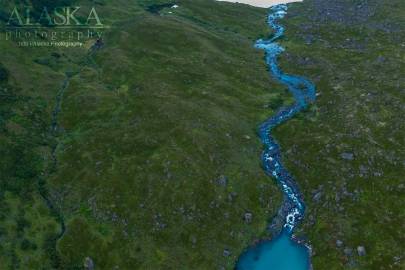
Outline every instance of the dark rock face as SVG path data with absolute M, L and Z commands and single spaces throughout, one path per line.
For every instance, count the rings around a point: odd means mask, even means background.
M 276 215 L 271 218 L 272 222 L 268 225 L 267 230 L 270 235 L 274 237 L 278 235 L 279 235 L 283 228 L 283 226 L 289 212 L 294 206 L 293 204 L 284 199 L 282 206 L 278 211 Z

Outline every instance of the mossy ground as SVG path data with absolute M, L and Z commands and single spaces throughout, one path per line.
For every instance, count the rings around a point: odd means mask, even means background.
M 100 15 L 111 28 L 104 34 L 105 47 L 90 59 L 85 49 L 20 48 L 11 42 L 0 41 L 0 81 L 0 152 L 3 158 L 0 164 L 1 202 L 0 269 L 82 269 L 85 257 L 91 257 L 98 269 L 231 269 L 242 250 L 265 234 L 266 225 L 281 204 L 281 194 L 271 179 L 265 176 L 260 166 L 261 143 L 256 136 L 256 127 L 281 105 L 291 102 L 291 96 L 268 76 L 262 53 L 252 47 L 256 39 L 269 34 L 265 19 L 267 10 L 206 0 L 176 1 L 178 9 L 159 8 L 159 14 L 147 12 L 147 7 L 168 1 L 94 1 Z M 291 5 L 289 16 L 283 22 L 287 27 L 286 37 L 281 41 L 288 51 L 279 61 L 287 73 L 306 75 L 316 83 L 321 94 L 316 104 L 277 130 L 276 137 L 283 145 L 285 160 L 305 196 L 309 211 L 301 234 L 308 236 L 316 254 L 313 258 L 315 269 L 343 269 L 350 263 L 359 269 L 388 269 L 402 266 L 392 261 L 404 250 L 401 230 L 404 216 L 399 185 L 404 174 L 403 163 L 403 80 L 403 52 L 398 45 L 404 32 L 385 32 L 383 21 L 390 25 L 402 19 L 401 1 L 384 1 L 367 28 L 365 22 L 349 25 L 314 17 L 316 0 Z M 50 129 L 56 99 L 67 73 L 72 75 L 64 95 L 58 120 L 61 129 L 55 135 Z M 365 245 L 368 256 L 347 258 L 334 244 L 338 238 L 348 247 Z M 53 241 L 61 231 L 58 214 L 64 217 L 67 228 L 61 239 Z M 313 192 L 322 185 L 321 202 L 312 201 Z M 57 211 L 50 210 L 42 197 L 45 192 Z M 354 153 L 355 159 L 350 161 L 340 158 L 343 152 Z M 253 222 L 248 224 L 242 219 L 246 212 L 253 213 Z M 52 149 L 56 149 L 57 167 L 53 167 Z M 75 1 L 79 5 L 89 5 L 89 1 Z M 224 249 L 231 251 L 231 256 L 224 256 Z M 221 184 L 224 175 L 228 185 Z
M 38 96 L 38 101 L 20 104 L 30 112 L 34 105 L 41 104 L 40 127 L 31 121 L 25 121 L 27 128 L 35 127 L 35 134 L 24 134 L 25 143 L 20 147 L 36 156 L 37 173 L 27 180 L 32 187 L 29 191 L 30 195 L 47 209 L 37 190 L 39 178 L 45 178 L 47 194 L 66 222 L 66 231 L 52 252 L 44 248 L 44 232 L 36 232 L 37 253 L 31 252 L 22 253 L 20 246 L 12 245 L 7 249 L 16 254 L 11 257 L 4 252 L 4 268 L 23 269 L 27 266 L 37 270 L 41 260 L 43 268 L 80 269 L 86 257 L 91 257 L 98 269 L 218 269 L 222 266 L 231 269 L 241 251 L 265 232 L 267 222 L 280 205 L 281 196 L 273 182 L 265 176 L 260 167 L 261 144 L 255 137 L 257 124 L 273 112 L 275 105 L 290 100 L 284 90 L 271 81 L 263 64 L 263 54 L 252 47 L 254 39 L 269 32 L 263 21 L 266 11 L 245 6 L 240 8 L 227 4 L 203 1 L 182 1 L 178 10 L 171 14 L 164 10 L 158 16 L 144 9 L 153 2 L 140 5 L 105 1 L 99 7 L 100 16 L 106 17 L 111 28 L 104 37 L 105 47 L 92 59 L 88 60 L 84 49 L 56 50 L 16 47 L 15 43 L 1 42 L 8 53 L 2 56 L 1 61 L 10 73 L 10 85 L 21 90 L 21 96 Z M 57 97 L 67 73 L 73 74 L 64 93 L 58 120 L 60 128 L 57 133 L 49 131 Z M 46 233 L 56 237 L 61 230 L 57 217 L 48 209 L 41 218 L 54 224 Z M 246 212 L 253 213 L 253 221 L 248 225 L 243 219 Z M 52 149 L 56 149 L 56 167 L 52 166 Z M 17 194 L 20 203 L 30 205 L 23 195 Z M 23 159 L 20 165 L 29 172 L 33 171 Z M 14 137 L 9 128 L 3 134 L 10 140 Z M 12 182 L 11 176 L 2 176 L 2 183 Z M 16 125 L 14 119 L 7 119 L 7 126 Z M 10 196 L 11 188 L 4 188 L 5 197 Z M 224 187 L 219 180 L 225 176 L 228 182 Z M 17 223 L 17 218 L 10 214 L 5 217 Z M 11 174 L 11 165 L 1 170 Z M 223 256 L 225 248 L 231 252 L 231 256 Z M 10 236 L 9 242 L 13 243 L 18 238 Z M 45 220 L 37 219 L 37 223 L 46 224 Z M 15 62 L 15 57 L 20 57 L 23 61 Z M 10 146 L 6 145 L 4 149 L 11 152 Z M 36 147 L 29 147 L 28 142 Z
M 404 1 L 335 1 L 326 6 L 318 1 L 307 1 L 302 4 L 290 5 L 289 14 L 283 22 L 287 29 L 286 36 L 282 42 L 287 52 L 281 59 L 280 64 L 285 71 L 294 74 L 302 74 L 312 79 L 316 84 L 320 95 L 315 105 L 306 112 L 277 129 L 274 136 L 279 139 L 285 153 L 284 158 L 289 168 L 296 177 L 303 192 L 308 209 L 302 234 L 308 237 L 316 252 L 312 259 L 315 269 L 403 269 L 405 263 L 400 258 L 405 248 L 403 230 L 405 212 L 402 206 L 404 197 L 404 145 L 405 131 L 402 116 L 404 112 L 404 82 L 402 78 L 404 73 L 404 50 L 402 44 L 405 36 L 403 31 Z M 358 246 L 365 246 L 367 256 L 359 257 L 356 250 Z M 353 249 L 353 256 L 344 255 L 344 248 Z M 343 158 L 345 153 L 353 154 L 353 160 Z M 337 240 L 343 241 L 343 246 L 339 249 L 336 244 Z

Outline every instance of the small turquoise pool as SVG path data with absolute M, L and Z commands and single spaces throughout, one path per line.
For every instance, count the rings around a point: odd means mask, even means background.
M 309 266 L 309 258 L 308 249 L 304 246 L 298 244 L 292 240 L 290 234 L 284 231 L 276 238 L 272 241 L 265 241 L 255 246 L 250 248 L 240 257 L 235 270 L 308 270 Z

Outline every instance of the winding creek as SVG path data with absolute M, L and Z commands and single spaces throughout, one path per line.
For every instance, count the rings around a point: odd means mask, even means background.
M 285 28 L 277 22 L 286 15 L 287 9 L 286 5 L 282 4 L 271 7 L 268 17 L 268 24 L 274 30 L 274 34 L 271 39 L 265 40 L 261 39 L 256 42 L 255 47 L 264 50 L 266 55 L 266 63 L 272 76 L 279 82 L 287 87 L 295 99 L 295 103 L 291 106 L 282 108 L 273 116 L 268 119 L 259 126 L 259 136 L 264 145 L 264 149 L 262 157 L 263 167 L 266 173 L 274 178 L 282 190 L 285 198 L 283 205 L 280 211 L 284 221 L 281 233 L 275 238 L 271 240 L 262 242 L 247 249 L 245 253 L 241 255 L 236 266 L 236 270 L 306 270 L 310 268 L 310 263 L 309 256 L 310 252 L 309 248 L 296 242 L 293 235 L 294 230 L 297 225 L 304 216 L 305 210 L 305 205 L 303 201 L 302 196 L 293 178 L 282 163 L 280 147 L 272 136 L 271 131 L 277 126 L 285 122 L 304 109 L 311 103 L 315 102 L 316 96 L 316 91 L 315 87 L 309 80 L 304 77 L 286 74 L 282 71 L 278 65 L 277 58 L 285 49 L 275 41 L 284 35 Z
M 57 255 L 57 243 L 64 235 L 66 231 L 66 224 L 64 215 L 60 208 L 51 198 L 49 189 L 46 180 L 51 175 L 56 172 L 58 164 L 57 150 L 59 143 L 59 136 L 61 136 L 61 131 L 62 127 L 59 120 L 62 109 L 64 95 L 69 87 L 71 79 L 75 76 L 80 74 L 86 66 L 88 66 L 92 60 L 92 57 L 99 48 L 94 44 L 86 55 L 86 58 L 83 65 L 79 64 L 80 68 L 77 72 L 67 71 L 65 73 L 65 78 L 60 88 L 58 89 L 55 100 L 55 105 L 52 112 L 49 133 L 50 138 L 55 141 L 51 146 L 51 161 L 46 171 L 45 177 L 41 177 L 38 182 L 38 187 L 39 193 L 48 208 L 60 226 L 59 232 L 51 239 L 52 243 L 52 252 L 56 254 L 52 259 L 53 266 L 57 267 L 59 265 L 60 261 L 59 255 Z M 96 70 L 99 67 L 94 63 Z

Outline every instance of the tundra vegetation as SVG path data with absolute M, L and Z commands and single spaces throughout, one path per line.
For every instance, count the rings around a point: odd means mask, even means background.
M 262 52 L 253 48 L 255 39 L 271 34 L 265 22 L 267 10 L 248 6 L 205 0 L 156 1 L 98 0 L 77 2 L 30 1 L 38 11 L 44 5 L 77 5 L 88 11 L 95 6 L 103 23 L 112 27 L 105 33 L 103 48 L 91 55 L 86 48 L 47 48 L 19 47 L 12 41 L 0 40 L 0 68 L 0 265 L 2 269 L 115 269 L 232 269 L 240 253 L 256 240 L 268 237 L 267 225 L 281 204 L 282 196 L 272 179 L 264 175 L 260 163 L 261 144 L 256 135 L 256 126 L 282 106 L 293 101 L 287 91 L 268 76 Z M 403 33 L 404 4 L 401 0 L 361 1 L 335 0 L 327 6 L 320 0 L 310 0 L 292 5 L 284 22 L 288 31 L 282 41 L 287 51 L 279 60 L 283 70 L 311 78 L 317 84 L 320 95 L 317 104 L 276 130 L 275 135 L 282 145 L 285 162 L 294 175 L 305 196 L 308 212 L 299 232 L 313 247 L 314 269 L 402 269 L 404 209 L 400 206 L 404 191 L 404 127 L 401 118 L 404 112 L 404 60 Z M 24 5 L 23 1 L 7 1 L 0 9 L 0 30 L 6 25 L 9 13 L 15 5 Z M 180 7 L 171 8 L 173 2 Z

